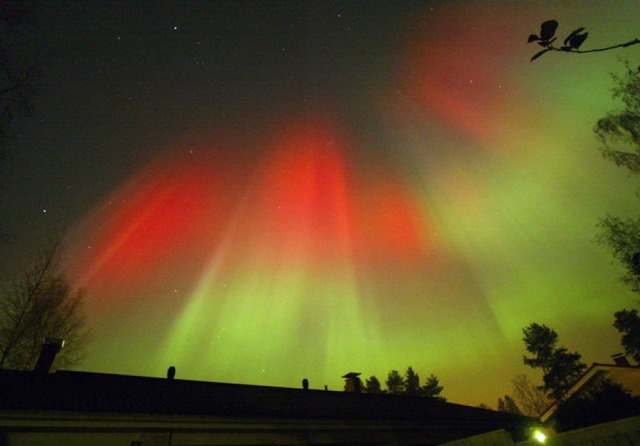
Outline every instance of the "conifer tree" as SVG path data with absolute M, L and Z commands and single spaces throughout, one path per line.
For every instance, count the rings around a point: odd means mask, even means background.
M 524 356 L 524 363 L 533 368 L 540 368 L 543 372 L 544 389 L 548 391 L 551 398 L 558 399 L 564 394 L 585 369 L 586 365 L 580 361 L 581 355 L 576 352 L 570 352 L 564 347 L 556 347 L 558 336 L 556 332 L 547 326 L 534 323 L 523 329 L 525 346 L 527 351 L 535 356 L 531 358 Z
M 439 379 L 435 375 L 431 374 L 426 380 L 425 384 L 422 388 L 424 396 L 431 397 L 442 401 L 446 401 L 446 398 L 440 395 L 443 389 L 443 386 L 439 385 Z
M 422 394 L 422 390 L 420 386 L 420 381 L 419 376 L 416 372 L 409 366 L 405 374 L 403 386 L 404 386 L 404 394 L 411 396 L 418 396 Z
M 402 377 L 397 370 L 393 370 L 389 372 L 386 382 L 387 390 L 389 394 L 399 395 L 404 392 L 404 382 Z
M 378 394 L 382 393 L 381 385 L 377 377 L 373 376 L 371 376 L 371 377 L 365 380 L 364 387 L 364 392 L 370 394 Z

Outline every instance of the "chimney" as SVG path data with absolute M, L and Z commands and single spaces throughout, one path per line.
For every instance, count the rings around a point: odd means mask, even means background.
M 622 353 L 618 353 L 614 355 L 612 355 L 612 357 L 616 365 L 621 366 L 626 366 L 626 367 L 630 366 L 630 364 L 627 359 L 625 355 Z
M 43 342 L 38 359 L 33 371 L 37 374 L 44 375 L 49 373 L 56 356 L 64 345 L 65 341 L 62 339 L 46 337 Z
M 359 377 L 360 373 L 355 372 L 351 372 L 342 376 L 345 380 L 345 392 L 352 393 L 361 393 L 362 389 L 361 388 L 361 381 Z

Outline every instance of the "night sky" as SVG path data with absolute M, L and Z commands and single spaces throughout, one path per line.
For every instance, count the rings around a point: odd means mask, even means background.
M 612 322 L 615 310 L 633 307 L 636 296 L 617 280 L 621 272 L 605 249 L 594 242 L 598 217 L 637 213 L 636 180 L 600 156 L 592 128 L 597 119 L 618 105 L 610 98 L 611 72 L 622 72 L 621 56 L 640 61 L 640 48 L 585 55 L 548 54 L 530 63 L 538 47 L 525 42 L 544 20 L 556 18 L 562 36 L 583 25 L 591 32 L 584 49 L 624 42 L 637 37 L 640 3 L 633 1 L 575 1 L 195 2 L 38 2 L 22 43 L 43 70 L 30 92 L 34 112 L 16 121 L 12 158 L 3 165 L 2 213 L 9 238 L 0 261 L 3 277 L 8 277 L 56 229 L 66 230 L 65 264 L 71 283 L 86 290 L 86 312 L 95 336 L 81 370 L 164 377 L 168 365 L 177 366 L 177 378 L 296 387 L 307 377 L 311 388 L 343 389 L 342 374 L 354 371 L 385 380 L 388 370 L 413 367 L 423 380 L 432 373 L 439 377 L 449 402 L 496 405 L 497 398 L 511 392 L 511 378 L 526 371 L 534 381 L 541 377 L 523 365 L 522 328 L 532 322 L 547 324 L 558 332 L 561 344 L 582 354 L 586 362 L 610 362 L 610 356 L 622 350 Z

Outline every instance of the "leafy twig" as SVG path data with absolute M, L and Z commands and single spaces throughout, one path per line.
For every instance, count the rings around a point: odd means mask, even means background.
M 625 48 L 633 45 L 640 44 L 640 39 L 636 38 L 628 42 L 605 47 L 586 50 L 580 50 L 581 45 L 584 43 L 588 36 L 588 32 L 584 32 L 585 28 L 581 27 L 574 30 L 564 39 L 562 46 L 555 46 L 554 43 L 557 39 L 555 35 L 558 25 L 557 20 L 549 20 L 542 23 L 539 35 L 535 34 L 529 34 L 528 43 L 537 42 L 543 49 L 535 54 L 531 59 L 531 62 L 549 51 L 555 51 L 581 54 L 606 51 L 618 48 Z

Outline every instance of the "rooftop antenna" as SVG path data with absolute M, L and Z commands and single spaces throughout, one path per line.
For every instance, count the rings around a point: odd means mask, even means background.
M 57 355 L 66 342 L 62 339 L 49 337 L 44 338 L 44 339 L 38 359 L 33 371 L 38 374 L 45 375 L 49 373 L 52 365 Z

